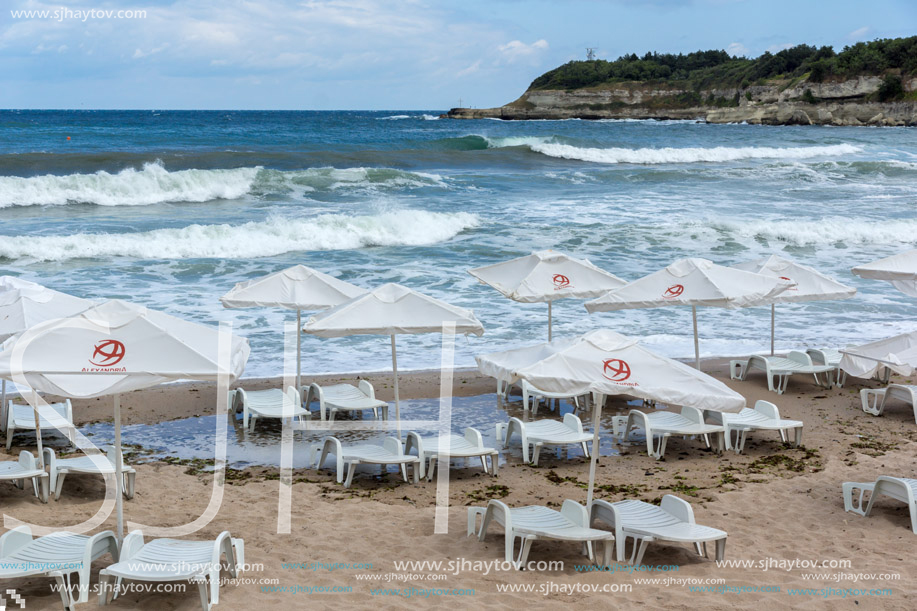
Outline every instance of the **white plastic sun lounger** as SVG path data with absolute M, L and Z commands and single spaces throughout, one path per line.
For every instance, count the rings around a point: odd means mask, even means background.
M 557 399 L 566 400 L 572 400 L 576 409 L 579 408 L 579 395 L 571 395 L 567 393 L 554 393 L 545 391 L 537 388 L 525 380 L 520 380 L 519 384 L 522 390 L 523 404 L 525 410 L 529 410 L 529 399 L 531 398 L 532 417 L 536 416 L 541 399 L 545 399 L 549 405 L 551 400 Z
M 866 483 L 854 482 L 846 482 L 842 484 L 842 488 L 845 507 L 845 511 L 856 513 L 863 516 L 869 516 L 876 498 L 880 495 L 885 495 L 907 504 L 910 514 L 912 531 L 917 535 L 917 479 L 901 478 L 886 476 L 879 476 L 875 482 Z M 863 505 L 864 496 L 866 492 L 871 493 L 865 511 Z M 858 497 L 854 499 L 857 491 L 859 491 Z
M 630 563 L 640 565 L 648 543 L 655 541 L 664 541 L 693 543 L 698 554 L 707 557 L 706 542 L 716 541 L 716 561 L 722 561 L 724 557 L 727 533 L 721 530 L 696 524 L 692 508 L 689 503 L 673 495 L 664 495 L 659 506 L 636 500 L 625 500 L 613 503 L 602 500 L 593 501 L 590 524 L 603 521 L 614 529 L 618 562 L 624 562 L 626 541 L 628 537 L 634 538 Z
M 612 418 L 614 437 L 626 442 L 633 427 L 644 428 L 648 454 L 658 460 L 663 458 L 666 448 L 668 438 L 673 435 L 687 437 L 702 436 L 707 448 L 711 447 L 709 436 L 714 433 L 717 437 L 717 451 L 722 452 L 725 429 L 722 425 L 705 423 L 702 410 L 685 406 L 680 413 L 661 411 L 647 413 L 637 410 L 631 410 L 627 416 L 616 416 Z M 655 441 L 656 435 L 661 437 L 657 445 Z
M 743 451 L 746 439 L 747 433 L 756 430 L 777 430 L 782 441 L 787 442 L 789 429 L 795 430 L 794 446 L 798 447 L 801 443 L 804 422 L 780 418 L 779 410 L 776 405 L 768 401 L 758 400 L 755 404 L 754 409 L 744 408 L 737 414 L 730 413 L 708 412 L 708 416 L 712 419 L 723 424 L 725 428 L 725 449 L 733 449 L 738 454 Z M 732 442 L 732 433 L 736 433 L 736 443 Z
M 412 449 L 416 451 L 420 461 L 420 478 L 426 476 L 428 481 L 432 480 L 435 469 L 440 459 L 447 460 L 451 458 L 468 458 L 479 457 L 485 473 L 488 472 L 486 457 L 490 456 L 493 475 L 497 475 L 499 459 L 499 452 L 494 448 L 485 447 L 482 435 L 477 429 L 469 427 L 464 430 L 464 436 L 453 434 L 446 437 L 445 444 L 440 444 L 440 436 L 428 437 L 421 437 L 417 432 L 410 432 L 407 436 L 405 446 L 405 454 L 410 454 Z
M 585 507 L 572 500 L 565 500 L 560 511 L 541 506 L 529 506 L 518 508 L 511 508 L 499 500 L 489 500 L 487 507 L 468 507 L 468 535 L 478 533 L 479 542 L 484 540 L 492 520 L 504 527 L 505 534 L 504 555 L 505 562 L 512 562 L 517 569 L 524 568 L 533 540 L 550 539 L 583 543 L 590 561 L 595 563 L 594 541 L 602 541 L 604 545 L 602 566 L 610 566 L 612 555 L 614 535 L 609 531 L 590 528 L 588 523 L 589 517 Z M 514 553 L 515 541 L 519 537 L 521 541 L 518 557 Z M 479 515 L 484 516 L 479 530 L 476 530 L 476 520 Z
M 566 413 L 562 422 L 547 419 L 530 422 L 524 422 L 518 418 L 510 418 L 509 423 L 497 423 L 496 428 L 496 438 L 498 443 L 502 442 L 504 448 L 508 447 L 510 441 L 514 433 L 518 433 L 521 438 L 523 459 L 525 463 L 529 463 L 529 445 L 533 446 L 532 463 L 537 466 L 542 446 L 581 445 L 585 456 L 589 458 L 589 452 L 586 443 L 592 441 L 594 435 L 584 433 L 581 420 L 572 413 Z
M 253 391 L 246 391 L 240 387 L 230 392 L 229 403 L 234 414 L 241 408 L 243 415 L 243 427 L 253 432 L 258 418 L 295 419 L 302 423 L 311 418 L 311 413 L 300 405 L 300 396 L 294 387 L 290 386 L 286 392 L 276 389 Z
M 91 536 L 79 535 L 64 531 L 33 539 L 30 527 L 22 525 L 16 527 L 0 536 L 0 579 L 7 579 L 43 575 L 54 578 L 60 590 L 61 600 L 66 611 L 72 611 L 76 602 L 84 603 L 88 601 L 91 566 L 93 561 L 109 553 L 116 562 L 119 556 L 117 539 L 112 531 L 105 531 Z M 74 600 L 71 579 L 72 573 L 77 573 L 79 580 L 79 598 Z
M 321 421 L 327 420 L 334 421 L 336 413 L 372 410 L 374 418 L 378 418 L 381 409 L 383 421 L 388 419 L 388 403 L 376 399 L 373 385 L 365 380 L 360 380 L 358 386 L 347 384 L 340 384 L 323 387 L 314 383 L 308 387 L 305 402 L 307 409 L 313 400 L 319 401 Z
M 115 473 L 115 448 L 109 445 L 102 448 L 108 454 L 105 456 L 99 455 L 97 459 L 86 456 L 58 459 L 53 449 L 49 448 L 44 448 L 45 461 L 49 469 L 51 489 L 54 491 L 55 501 L 60 499 L 64 479 L 67 474 L 85 474 L 106 475 Z M 134 497 L 136 470 L 132 467 L 124 463 L 122 458 L 123 493 L 128 500 Z
M 222 566 L 221 557 L 225 556 L 225 563 L 234 579 L 244 563 L 244 540 L 230 537 L 229 531 L 223 531 L 214 541 L 189 541 L 170 539 L 156 539 L 144 544 L 142 532 L 138 530 L 130 532 L 124 539 L 121 550 L 121 560 L 100 571 L 99 605 L 107 605 L 112 590 L 117 597 L 117 590 L 123 579 L 152 582 L 166 582 L 185 581 L 198 585 L 203 611 L 208 611 L 219 602 L 220 571 Z M 117 580 L 114 589 L 110 586 L 113 578 Z
M 813 376 L 817 385 L 827 388 L 831 388 L 833 384 L 833 375 L 837 369 L 837 365 L 814 365 L 808 354 L 798 351 L 790 351 L 786 357 L 759 355 L 753 355 L 745 361 L 739 360 L 730 360 L 730 375 L 732 379 L 745 380 L 749 372 L 753 369 L 764 371 L 767 381 L 769 390 L 781 394 L 785 392 L 790 376 L 794 374 L 808 374 Z M 825 382 L 820 382 L 818 374 L 825 374 Z
M 422 469 L 421 459 L 416 456 L 405 454 L 401 443 L 396 437 L 386 437 L 381 445 L 364 444 L 346 445 L 335 437 L 328 437 L 320 444 L 315 444 L 312 449 L 312 460 L 320 451 L 320 457 L 316 465 L 316 469 L 321 469 L 328 454 L 335 455 L 336 481 L 350 487 L 357 465 L 362 464 L 375 464 L 382 465 L 383 472 L 387 464 L 398 464 L 404 481 L 408 482 L 407 471 L 407 465 L 411 464 L 413 468 L 413 483 L 417 483 Z M 345 481 L 344 477 L 345 465 L 349 465 Z
M 806 354 L 811 358 L 813 365 L 829 365 L 835 367 L 834 384 L 838 387 L 842 387 L 846 379 L 846 372 L 840 369 L 839 366 L 843 355 L 839 350 L 831 348 L 821 348 L 819 349 L 807 349 Z
M 877 416 L 882 416 L 888 399 L 900 399 L 910 404 L 914 412 L 915 420 L 917 420 L 917 386 L 913 385 L 895 384 L 891 384 L 883 389 L 862 389 L 860 392 L 863 412 Z
M 12 480 L 19 489 L 24 488 L 25 480 L 30 479 L 36 496 L 43 502 L 48 502 L 49 486 L 48 474 L 42 469 L 38 468 L 35 456 L 26 450 L 19 453 L 19 461 L 6 461 L 0 462 L 0 480 Z
M 39 407 L 39 423 L 43 433 L 48 429 L 55 430 L 55 427 L 65 430 L 70 443 L 73 444 L 75 432 L 71 402 L 68 398 L 65 402 L 46 405 Z M 33 408 L 29 405 L 14 404 L 11 400 L 8 404 L 7 416 L 6 447 L 8 451 L 11 447 L 13 436 L 16 431 L 35 431 L 35 420 Z

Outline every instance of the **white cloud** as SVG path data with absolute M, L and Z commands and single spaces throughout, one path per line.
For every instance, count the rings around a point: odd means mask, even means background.
M 864 26 L 853 31 L 848 34 L 847 38 L 851 40 L 860 40 L 872 29 L 868 26 Z
M 508 63 L 512 63 L 522 59 L 530 58 L 549 48 L 548 41 L 541 39 L 527 45 L 519 40 L 514 40 L 497 47 L 498 51 L 502 54 L 502 58 Z
M 784 44 L 771 45 L 765 50 L 771 53 L 776 53 L 780 51 L 794 47 L 797 44 L 791 43 L 782 43 Z
M 456 73 L 456 77 L 458 78 L 470 75 L 479 71 L 482 63 L 480 59 L 472 64 Z
M 741 43 L 737 42 L 733 42 L 727 46 L 726 51 L 729 55 L 739 57 L 746 57 L 749 55 L 749 51 L 747 47 Z

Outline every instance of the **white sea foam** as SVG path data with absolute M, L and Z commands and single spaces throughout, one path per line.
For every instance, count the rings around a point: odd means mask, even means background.
M 811 220 L 745 220 L 741 221 L 721 220 L 687 223 L 685 228 L 688 232 L 707 227 L 716 232 L 727 233 L 732 239 L 752 241 L 767 240 L 799 246 L 811 245 L 856 244 L 882 244 L 913 243 L 917 232 L 917 220 L 907 219 L 873 220 L 845 217 L 830 217 Z
M 634 164 L 660 164 L 706 162 L 725 162 L 749 159 L 805 159 L 819 157 L 833 157 L 858 153 L 862 148 L 848 144 L 802 147 L 732 147 L 644 148 L 632 149 L 616 147 L 608 148 L 580 147 L 558 142 L 555 138 L 535 137 L 508 137 L 506 138 L 486 138 L 489 147 L 494 148 L 526 146 L 534 152 L 557 158 L 578 160 L 609 164 L 627 163 Z
M 0 207 L 39 205 L 62 205 L 70 203 L 90 203 L 103 206 L 148 205 L 166 202 L 202 202 L 217 199 L 237 199 L 250 191 L 260 168 L 245 168 L 222 170 L 185 170 L 169 172 L 159 163 L 148 163 L 140 170 L 128 168 L 116 173 L 101 171 L 91 174 L 73 174 L 64 176 L 46 175 L 27 178 L 15 177 L 0 177 Z
M 441 213 L 416 210 L 399 210 L 376 215 L 356 216 L 330 214 L 302 219 L 274 217 L 262 222 L 251 222 L 239 225 L 220 224 L 206 225 L 195 224 L 180 228 L 167 228 L 135 233 L 82 233 L 50 236 L 6 237 L 0 241 L 0 258 L 57 261 L 80 258 L 125 257 L 148 259 L 220 258 L 241 259 L 279 255 L 288 252 L 323 250 L 348 250 L 374 246 L 419 246 L 436 244 L 451 239 L 463 231 L 480 225 L 478 216 L 468 213 Z
M 259 194 L 290 191 L 296 189 L 305 191 L 348 188 L 412 188 L 428 186 L 446 187 L 443 177 L 430 173 L 410 172 L 388 168 L 339 168 L 327 167 L 290 171 L 271 170 L 258 167 L 207 170 L 197 169 L 168 171 L 160 163 L 147 163 L 139 170 L 129 168 L 116 173 L 101 171 L 93 174 L 47 175 L 26 178 L 18 177 L 0 177 L 0 209 L 13 206 L 54 205 L 81 203 L 105 206 L 134 206 L 164 203 L 203 202 L 218 199 L 237 199 L 251 193 Z

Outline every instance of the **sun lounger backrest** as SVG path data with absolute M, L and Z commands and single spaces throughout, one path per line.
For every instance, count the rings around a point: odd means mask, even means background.
M 813 365 L 811 357 L 807 354 L 803 352 L 799 351 L 790 351 L 787 355 L 787 359 L 794 361 L 806 366 L 811 366 Z
M 780 419 L 779 410 L 776 405 L 768 401 L 758 400 L 755 404 L 754 410 L 772 419 Z
M 704 423 L 703 412 L 697 408 L 686 406 L 682 406 L 680 414 L 692 422 L 701 424 Z
M 572 413 L 567 413 L 564 417 L 563 421 L 565 425 L 577 433 L 582 434 L 583 432 L 583 426 L 581 420 L 577 416 Z
M 692 506 L 686 501 L 673 495 L 666 495 L 662 497 L 660 508 L 680 521 L 694 524 L 695 520 Z
M 472 427 L 467 427 L 464 431 L 464 437 L 470 444 L 476 448 L 483 448 L 483 438 L 481 433 L 476 429 Z
M 393 437 L 386 437 L 383 443 L 383 448 L 390 452 L 399 456 L 403 454 L 403 448 L 401 442 L 397 438 Z
M 589 527 L 589 515 L 586 508 L 575 501 L 568 499 L 564 501 L 561 510 L 561 515 L 576 525 L 583 528 Z

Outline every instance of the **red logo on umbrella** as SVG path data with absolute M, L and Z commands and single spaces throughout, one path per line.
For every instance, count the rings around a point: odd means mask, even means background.
M 627 362 L 619 359 L 608 359 L 603 361 L 603 375 L 605 378 L 615 382 L 622 382 L 628 379 L 631 374 L 631 368 Z
M 570 281 L 568 277 L 562 274 L 553 274 L 553 281 L 555 290 L 559 290 L 567 288 L 570 288 Z
M 676 284 L 669 287 L 664 291 L 662 295 L 664 299 L 673 299 L 679 297 L 684 291 L 684 285 Z
M 794 282 L 791 278 L 783 276 L 782 276 L 778 278 L 780 279 L 789 282 Z M 794 291 L 792 290 L 797 290 L 797 288 L 798 287 L 794 286 L 789 288 L 786 290 Z
M 110 367 L 119 363 L 125 357 L 125 347 L 123 343 L 119 341 L 110 339 L 98 342 L 94 347 L 94 352 L 88 362 L 99 367 Z

